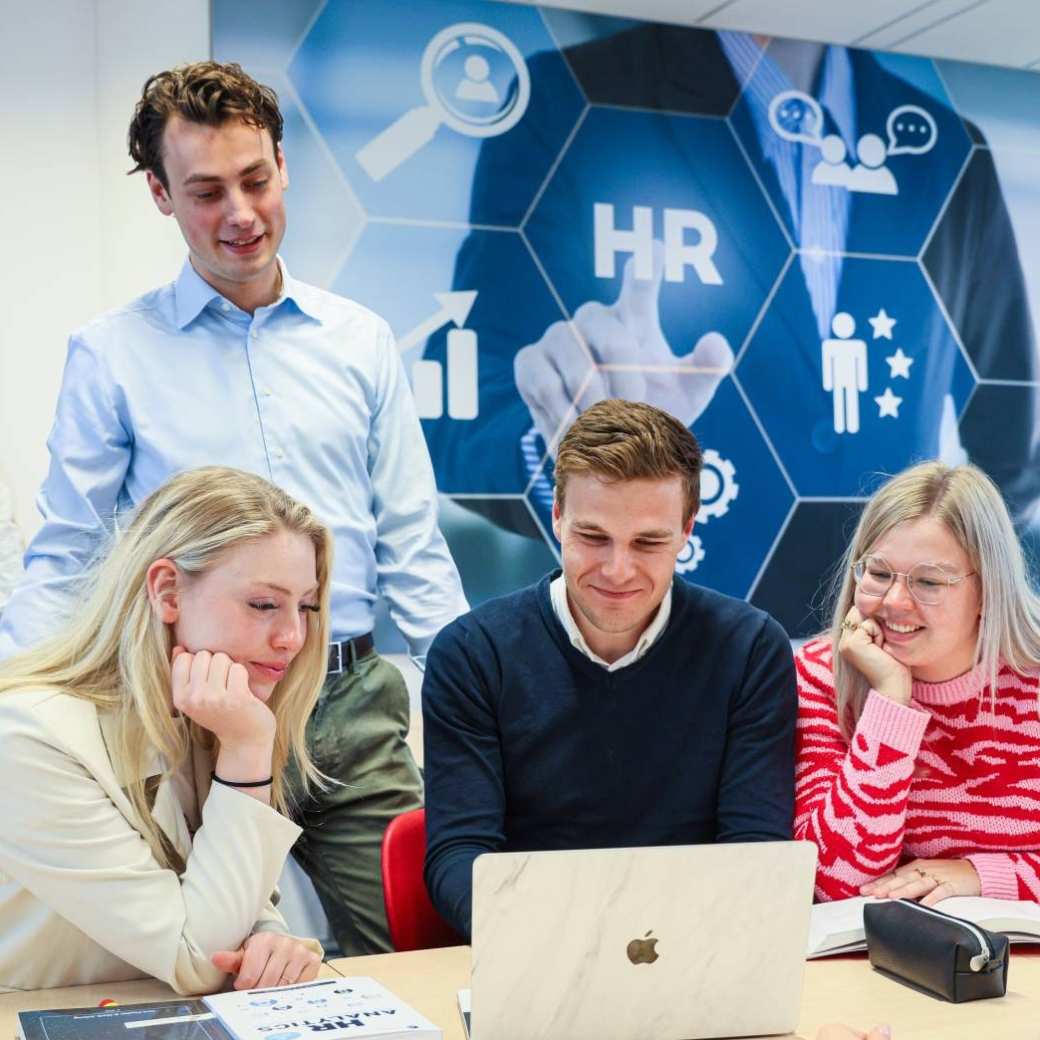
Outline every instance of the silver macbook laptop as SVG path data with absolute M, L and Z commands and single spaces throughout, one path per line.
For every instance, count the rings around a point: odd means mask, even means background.
M 816 847 L 807 841 L 618 849 L 484 854 L 474 864 L 472 949 L 471 1036 L 477 1040 L 671 1040 L 764 1035 L 794 1031 L 798 1022 L 816 859 Z

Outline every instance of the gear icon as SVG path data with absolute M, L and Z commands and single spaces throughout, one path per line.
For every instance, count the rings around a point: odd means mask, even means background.
M 686 574 L 695 571 L 704 559 L 706 554 L 700 537 L 695 534 L 691 534 L 677 557 L 676 566 L 676 571 L 681 574 Z
M 708 448 L 703 451 L 703 465 L 700 481 L 700 491 L 701 503 L 696 518 L 697 522 L 705 523 L 711 518 L 724 516 L 728 511 L 730 503 L 736 498 L 740 489 L 735 479 L 735 468 L 731 461 L 720 456 L 716 450 Z

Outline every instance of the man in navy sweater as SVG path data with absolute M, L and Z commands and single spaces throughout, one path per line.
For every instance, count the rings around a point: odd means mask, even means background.
M 562 547 L 563 569 L 516 593 L 486 603 L 442 629 L 429 652 L 423 689 L 427 828 L 426 880 L 435 907 L 465 936 L 471 932 L 472 862 L 481 852 L 781 840 L 791 838 L 796 692 L 791 650 L 785 631 L 769 616 L 745 603 L 674 578 L 674 566 L 698 511 L 701 451 L 693 435 L 673 416 L 646 404 L 611 399 L 588 408 L 560 442 L 555 469 L 554 531 Z

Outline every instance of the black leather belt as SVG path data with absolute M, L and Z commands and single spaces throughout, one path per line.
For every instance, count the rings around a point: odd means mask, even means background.
M 374 648 L 373 634 L 369 633 L 364 635 L 350 639 L 329 643 L 328 674 L 340 674 L 345 670 L 349 670 L 357 660 L 371 652 Z

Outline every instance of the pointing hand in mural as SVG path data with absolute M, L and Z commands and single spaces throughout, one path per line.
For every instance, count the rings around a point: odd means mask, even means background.
M 668 411 L 689 426 L 704 412 L 733 362 L 733 353 L 726 339 L 717 332 L 704 333 L 688 356 L 677 357 L 662 332 L 659 317 L 659 295 L 664 269 L 664 250 L 661 242 L 654 241 L 652 278 L 636 279 L 634 257 L 627 261 L 618 300 L 609 305 L 590 300 L 576 310 L 572 324 L 574 334 L 587 346 L 596 367 L 589 372 L 588 358 L 566 322 L 553 323 L 538 341 L 519 350 L 514 363 L 517 388 L 531 412 L 536 427 L 555 455 L 555 439 L 574 406 L 578 412 L 609 396 L 644 401 Z

